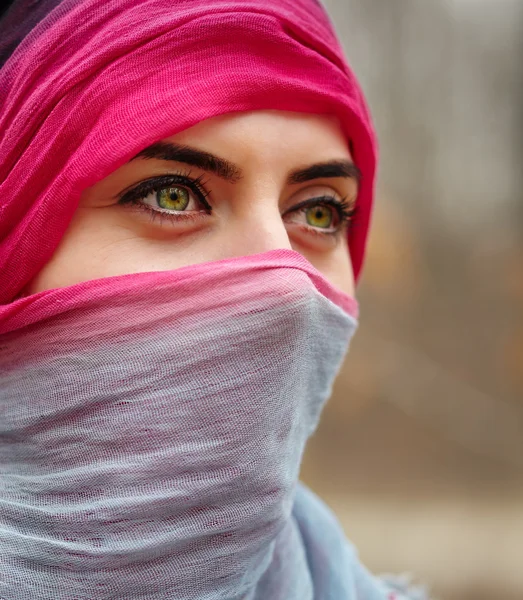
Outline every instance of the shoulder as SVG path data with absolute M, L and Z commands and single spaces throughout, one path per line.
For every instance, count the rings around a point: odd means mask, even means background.
M 410 574 L 384 574 L 377 578 L 379 583 L 387 593 L 387 600 L 436 600 L 433 598 L 429 597 L 428 587 L 414 583 L 413 578 Z
M 319 497 L 299 481 L 292 512 L 293 517 L 296 522 L 302 538 L 313 581 L 318 592 L 317 597 L 335 600 L 349 598 L 353 600 L 430 600 L 425 588 L 413 585 L 407 577 L 389 575 L 378 577 L 371 574 L 359 560 L 357 549 L 347 538 L 335 514 Z

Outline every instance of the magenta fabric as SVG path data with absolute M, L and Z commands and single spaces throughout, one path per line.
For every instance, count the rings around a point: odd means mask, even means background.
M 176 295 L 171 297 L 173 302 L 179 297 L 186 298 L 192 285 L 190 311 L 204 310 L 205 304 L 209 299 L 203 293 L 198 280 L 210 270 L 213 272 L 213 286 L 226 286 L 228 281 L 232 288 L 237 278 L 238 270 L 248 271 L 254 276 L 257 272 L 277 269 L 284 264 L 289 274 L 292 270 L 306 274 L 316 290 L 356 321 L 359 315 L 359 307 L 356 299 L 346 294 L 331 283 L 299 253 L 288 249 L 280 249 L 252 255 L 196 264 L 170 271 L 140 273 L 103 278 L 67 287 L 44 291 L 18 299 L 14 302 L 0 308 L 0 335 L 16 332 L 26 327 L 43 323 L 67 311 L 81 311 L 86 304 L 93 303 L 112 305 L 113 315 L 107 318 L 113 330 L 118 328 L 113 325 L 122 320 L 120 316 L 125 309 L 125 299 L 127 294 L 136 295 L 142 293 L 142 311 L 151 303 L 150 310 L 158 308 L 149 301 L 149 289 L 161 289 L 167 285 L 179 287 Z M 95 323 L 91 321 L 91 336 L 96 337 L 93 327 Z
M 376 160 L 376 139 L 361 89 L 347 64 L 324 9 L 315 0 L 81 0 L 65 0 L 45 17 L 22 41 L 0 72 L 0 305 L 11 302 L 51 257 L 66 230 L 83 189 L 99 181 L 149 145 L 210 117 L 231 112 L 267 109 L 337 115 L 342 124 L 355 161 L 362 172 L 357 218 L 349 233 L 350 250 L 356 278 L 361 271 L 371 211 Z
M 352 313 L 356 302 L 335 288 L 300 254 L 287 248 L 167 271 L 100 279 L 57 290 L 48 290 L 11 303 L 9 323 L 0 338 L 0 598 L 13 600 L 386 600 L 379 583 L 365 574 L 363 584 L 371 593 L 359 595 L 362 569 L 338 525 L 297 481 L 305 443 L 315 429 L 357 325 Z

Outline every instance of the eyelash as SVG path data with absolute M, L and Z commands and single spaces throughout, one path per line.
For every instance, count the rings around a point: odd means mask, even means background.
M 118 195 L 118 203 L 124 205 L 132 205 L 137 209 L 145 212 L 150 216 L 152 221 L 159 220 L 161 224 L 166 221 L 170 222 L 177 221 L 191 221 L 201 218 L 203 212 L 208 215 L 212 213 L 212 208 L 206 199 L 210 192 L 206 190 L 202 175 L 192 179 L 189 172 L 152 178 L 142 181 L 133 187 L 127 188 Z M 142 202 L 149 194 L 174 185 L 186 188 L 192 192 L 203 206 L 205 210 L 197 211 L 164 212 L 152 208 Z M 350 226 L 358 209 L 346 197 L 340 200 L 332 195 L 324 195 L 300 202 L 285 214 L 291 214 L 300 210 L 318 206 L 329 206 L 334 208 L 340 221 L 335 231 L 327 231 L 308 225 L 304 227 L 313 234 L 317 233 L 322 236 L 338 236 L 343 229 L 345 225 Z

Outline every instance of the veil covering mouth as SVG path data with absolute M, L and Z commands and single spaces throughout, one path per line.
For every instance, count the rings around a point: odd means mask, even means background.
M 285 249 L 153 273 L 140 273 L 89 281 L 24 297 L 20 293 L 52 256 L 69 225 L 82 191 L 113 172 L 147 146 L 209 118 L 229 113 L 271 109 L 337 116 L 362 177 L 357 200 L 357 216 L 348 241 L 355 277 L 361 272 L 372 204 L 377 143 L 365 99 L 322 6 L 314 0 L 75 0 L 31 2 L 16 1 L 0 22 L 0 132 L 0 422 L 0 596 L 9 600 L 131 599 L 258 600 L 386 600 L 388 590 L 365 570 L 332 513 L 298 479 L 304 446 L 315 429 L 357 325 L 357 302 L 332 285 L 299 253 Z

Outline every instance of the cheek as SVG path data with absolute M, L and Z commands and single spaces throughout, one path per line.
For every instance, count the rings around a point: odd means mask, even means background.
M 326 278 L 334 285 L 353 298 L 355 295 L 355 286 L 352 266 L 349 259 L 348 261 L 345 253 L 344 256 L 340 256 L 338 261 L 330 267 L 328 271 L 323 273 Z
M 205 229 L 187 236 L 180 235 L 173 239 L 172 234 L 152 236 L 144 234 L 141 225 L 124 217 L 122 211 L 111 207 L 80 207 L 75 214 L 64 237 L 51 259 L 23 292 L 27 295 L 50 289 L 65 287 L 85 281 L 118 275 L 152 271 L 166 271 L 193 264 L 255 252 L 244 243 L 230 244 L 231 232 L 222 230 L 213 233 Z M 354 281 L 346 240 L 342 240 L 336 247 L 327 252 L 311 251 L 308 247 L 291 243 L 292 248 L 300 253 L 334 285 L 350 296 L 354 296 Z
M 337 250 L 336 263 L 336 269 L 334 276 L 340 281 L 334 283 L 343 291 L 349 295 L 355 297 L 355 281 L 351 258 L 346 235 L 345 234 Z
M 212 245 L 203 235 L 179 236 L 175 239 L 170 235 L 150 236 L 144 232 L 144 227 L 137 221 L 125 217 L 121 210 L 114 210 L 110 207 L 79 207 L 58 247 L 50 260 L 31 283 L 24 290 L 25 295 L 33 294 L 45 290 L 65 287 L 86 281 L 112 276 L 144 272 L 170 270 L 213 259 L 209 252 Z
M 99 208 L 79 208 L 76 213 L 58 247 L 49 261 L 26 289 L 26 293 L 34 293 L 45 290 L 69 286 L 88 280 L 125 273 L 135 254 L 133 247 L 139 244 L 139 238 L 131 232 L 120 226 L 115 227 L 107 218 L 107 211 Z
M 346 240 L 344 239 L 337 247 L 330 252 L 326 253 L 320 253 L 312 252 L 306 248 L 301 246 L 293 245 L 293 249 L 300 253 L 331 283 L 350 296 L 355 297 L 355 285 L 352 265 Z

